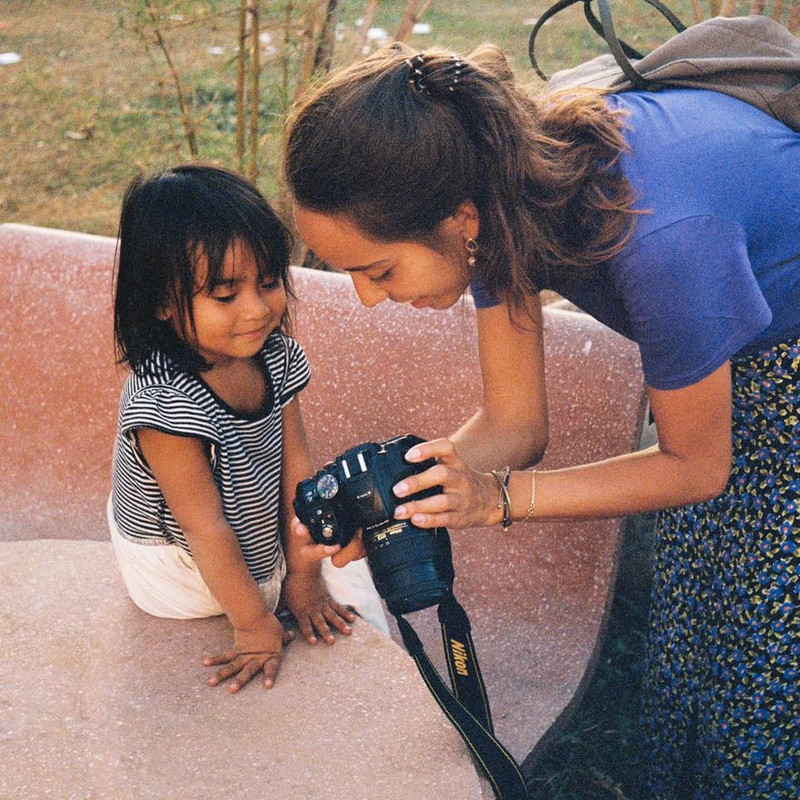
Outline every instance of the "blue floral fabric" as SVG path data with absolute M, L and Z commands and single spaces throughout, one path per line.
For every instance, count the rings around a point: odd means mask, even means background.
M 663 511 L 659 516 L 644 693 L 645 761 L 639 795 L 644 800 L 673 800 L 678 797 L 699 800 L 796 800 L 800 795 L 800 593 L 798 527 L 800 523 L 800 341 L 732 360 L 733 396 L 733 466 L 725 493 L 708 503 Z

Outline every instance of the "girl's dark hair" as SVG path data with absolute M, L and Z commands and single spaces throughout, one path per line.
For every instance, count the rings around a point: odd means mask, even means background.
M 136 372 L 141 372 L 147 360 L 156 352 L 162 352 L 185 370 L 201 370 L 208 367 L 204 359 L 175 333 L 170 323 L 159 318 L 159 314 L 171 306 L 177 309 L 182 331 L 194 330 L 193 297 L 201 287 L 196 284 L 197 257 L 201 252 L 208 261 L 206 284 L 212 286 L 221 280 L 225 256 L 231 244 L 240 240 L 253 251 L 261 280 L 280 279 L 290 296 L 289 264 L 292 236 L 257 189 L 248 181 L 234 172 L 208 164 L 190 163 L 165 169 L 152 175 L 140 175 L 133 179 L 124 195 L 120 220 L 115 274 L 114 331 L 119 363 L 127 363 Z M 289 320 L 286 315 L 280 324 L 288 332 Z
M 553 269 L 581 271 L 606 260 L 623 247 L 633 227 L 632 191 L 616 165 L 625 147 L 619 116 L 607 108 L 600 93 L 535 97 L 516 84 L 504 54 L 494 45 L 484 45 L 463 60 L 437 47 L 421 54 L 397 43 L 335 73 L 296 105 L 289 118 L 285 159 L 285 177 L 297 203 L 316 212 L 344 215 L 367 235 L 383 241 L 425 239 L 466 200 L 474 201 L 480 216 L 478 274 L 490 292 L 520 309 L 529 294 L 547 286 Z

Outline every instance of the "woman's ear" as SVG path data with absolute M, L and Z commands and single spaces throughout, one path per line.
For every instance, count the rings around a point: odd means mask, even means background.
M 458 226 L 458 229 L 464 239 L 477 239 L 480 231 L 480 220 L 478 210 L 475 204 L 472 200 L 465 200 L 457 209 L 452 218 Z

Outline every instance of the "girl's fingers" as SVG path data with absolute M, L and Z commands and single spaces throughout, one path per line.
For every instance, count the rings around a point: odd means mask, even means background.
M 262 669 L 266 662 L 258 658 L 250 658 L 241 667 L 236 675 L 235 679 L 227 686 L 229 692 L 235 693 L 252 680 Z
M 311 621 L 314 627 L 323 640 L 330 644 L 334 644 L 335 640 L 324 614 L 320 611 L 312 615 Z
M 347 621 L 352 622 L 355 620 L 355 615 L 331 599 L 331 607 L 324 610 L 324 615 L 328 623 L 335 628 L 341 633 L 348 635 L 353 631 Z
M 333 565 L 340 568 L 353 561 L 361 559 L 366 556 L 366 551 L 363 544 L 362 532 L 360 530 L 348 545 L 332 556 L 331 561 Z
M 262 666 L 264 675 L 263 684 L 266 689 L 272 688 L 279 669 L 281 658 L 277 654 L 267 659 Z
M 235 693 L 248 683 L 260 672 L 264 671 L 264 684 L 267 689 L 272 687 L 283 652 L 243 653 L 231 650 L 219 655 L 206 657 L 203 662 L 206 666 L 224 665 L 206 682 L 211 686 L 215 686 L 234 677 L 227 688 L 231 693 Z M 282 641 L 285 645 L 294 638 L 294 632 L 289 630 L 282 630 Z
M 238 651 L 234 650 L 230 650 L 222 654 L 211 656 L 206 656 L 203 660 L 203 664 L 206 666 L 214 666 L 223 664 L 227 664 L 235 660 L 239 655 Z
M 241 670 L 241 664 L 237 659 L 219 669 L 208 681 L 209 685 L 214 686 L 236 675 Z

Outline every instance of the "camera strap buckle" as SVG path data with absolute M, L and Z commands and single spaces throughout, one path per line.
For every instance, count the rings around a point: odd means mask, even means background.
M 442 709 L 471 751 L 489 781 L 498 800 L 528 800 L 529 795 L 519 766 L 513 757 L 494 735 L 488 696 L 476 656 L 467 614 L 451 592 L 437 608 L 446 658 L 452 689 L 448 687 L 430 660 L 418 636 L 408 621 L 402 615 L 395 615 L 403 641 L 427 686 Z

